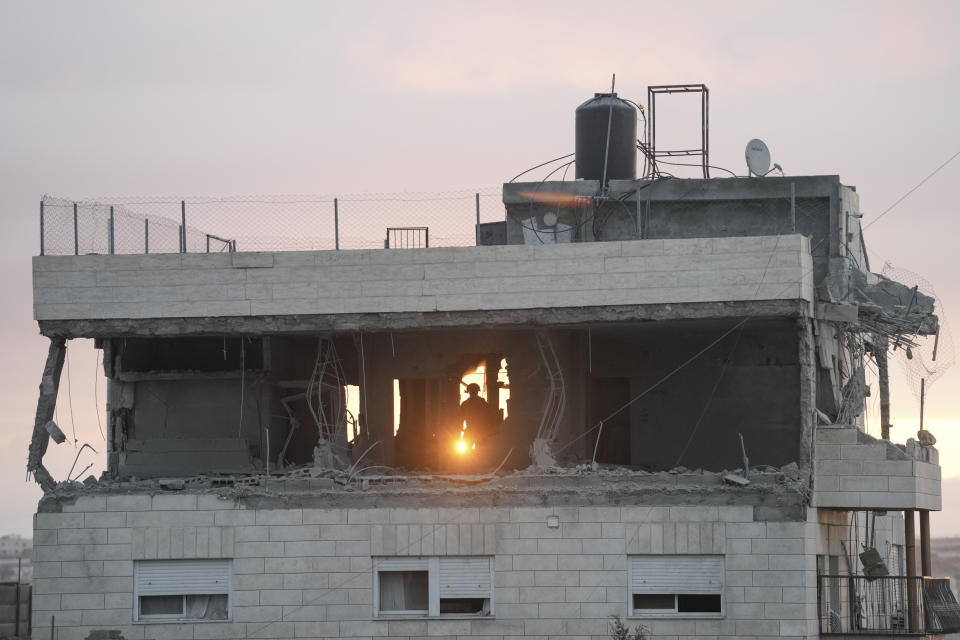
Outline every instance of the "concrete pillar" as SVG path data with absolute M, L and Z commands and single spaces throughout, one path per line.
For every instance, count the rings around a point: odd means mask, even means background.
M 878 371 L 878 380 L 880 399 L 881 437 L 885 440 L 890 440 L 890 399 L 887 352 L 888 346 L 888 339 L 874 334 L 874 356 L 877 363 Z
M 360 394 L 360 411 L 364 413 L 364 424 L 367 429 L 365 447 L 379 442 L 368 457 L 388 466 L 392 466 L 394 462 L 394 398 L 393 377 L 384 365 L 384 353 L 389 354 L 389 342 L 384 349 L 384 339 L 380 336 L 365 334 L 360 352 L 361 359 Z
M 932 569 L 930 541 L 929 510 L 920 510 L 919 514 L 921 551 L 921 575 L 927 577 L 932 575 Z
M 917 583 L 916 540 L 914 510 L 904 510 L 905 534 L 908 614 L 908 630 L 916 632 L 919 628 L 919 616 L 918 599 L 919 591 Z

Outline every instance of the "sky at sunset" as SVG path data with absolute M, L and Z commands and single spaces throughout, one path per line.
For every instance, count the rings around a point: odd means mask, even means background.
M 619 95 L 645 103 L 647 85 L 702 82 L 710 86 L 711 163 L 745 175 L 744 147 L 749 138 L 762 137 L 787 175 L 839 174 L 844 184 L 856 186 L 866 226 L 925 178 L 925 183 L 865 231 L 872 266 L 876 272 L 886 263 L 922 275 L 943 302 L 945 326 L 960 332 L 960 278 L 956 260 L 960 221 L 954 189 L 960 181 L 960 157 L 929 175 L 960 150 L 960 39 L 960 2 L 565 2 L 415 2 L 387 1 L 327 2 L 101 2 L 75 2 L 5 2 L 0 7 L 0 252 L 4 312 L 0 317 L 4 364 L 0 369 L 0 512 L 5 518 L 0 530 L 28 535 L 40 489 L 25 480 L 25 464 L 47 344 L 32 318 L 31 257 L 39 252 L 38 207 L 44 193 L 73 200 L 102 196 L 222 197 L 255 194 L 314 194 L 495 189 L 525 168 L 573 151 L 574 108 L 616 78 Z M 61 384 L 58 422 L 71 439 L 90 443 L 100 454 L 80 453 L 77 469 L 103 470 L 105 382 L 90 341 L 74 341 Z M 924 424 L 940 440 L 945 512 L 933 516 L 933 536 L 960 535 L 960 372 L 955 367 L 929 386 Z M 892 364 L 894 441 L 916 435 L 920 402 L 897 364 Z M 45 462 L 56 479 L 64 479 L 78 451 L 70 442 L 51 448 Z M 680 133 L 683 105 L 665 131 Z M 247 219 L 245 223 L 269 230 L 269 221 Z

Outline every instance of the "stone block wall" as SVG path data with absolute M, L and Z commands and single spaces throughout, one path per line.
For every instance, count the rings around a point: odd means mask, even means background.
M 891 443 L 874 438 L 852 426 L 831 425 L 816 427 L 816 450 L 814 458 L 814 506 L 849 509 L 867 508 L 878 509 L 916 509 L 941 510 L 941 470 L 937 462 L 927 462 L 910 455 Z M 935 449 L 925 447 L 924 459 L 937 460 Z
M 751 506 L 619 506 L 325 509 L 321 508 L 250 509 L 213 495 L 177 494 L 86 495 L 62 506 L 62 513 L 37 513 L 35 524 L 36 573 L 33 619 L 35 640 L 47 640 L 51 615 L 57 617 L 57 640 L 79 640 L 98 630 L 119 630 L 127 639 L 178 638 L 470 638 L 478 640 L 533 638 L 608 639 L 608 615 L 627 615 L 627 561 L 629 554 L 723 554 L 725 558 L 725 614 L 711 618 L 638 619 L 659 639 L 687 637 L 806 637 L 817 633 L 815 555 L 819 543 L 816 516 L 800 522 L 756 521 Z M 381 620 L 372 616 L 373 555 L 493 555 L 495 617 Z M 229 622 L 133 623 L 133 569 L 136 559 L 233 558 L 233 616 Z M 548 528 L 546 518 L 558 516 L 559 528 Z
M 733 301 L 813 299 L 813 276 L 809 240 L 801 235 L 782 236 L 631 241 L 556 245 L 262 253 L 52 256 L 34 257 L 34 311 L 36 320 L 182 318 L 316 314 L 435 312 Z

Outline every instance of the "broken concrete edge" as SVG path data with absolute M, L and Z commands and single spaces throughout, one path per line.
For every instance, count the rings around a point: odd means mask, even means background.
M 46 452 L 52 432 L 47 428 L 54 416 L 61 375 L 66 353 L 66 339 L 62 337 L 51 337 L 50 343 L 41 381 L 33 432 L 28 451 L 27 472 L 32 474 L 45 493 L 53 490 L 56 484 L 52 477 L 42 464 L 42 459 Z
M 602 504 L 614 506 L 645 505 L 664 506 L 737 504 L 765 510 L 763 519 L 787 521 L 803 519 L 806 508 L 810 506 L 809 489 L 780 470 L 752 472 L 750 485 L 744 487 L 725 484 L 720 473 L 656 473 L 645 479 L 633 475 L 612 473 L 603 478 L 592 472 L 560 474 L 550 473 L 504 476 L 483 485 L 467 482 L 408 479 L 404 482 L 389 482 L 346 487 L 328 485 L 320 488 L 310 485 L 310 479 L 259 478 L 261 485 L 245 484 L 231 487 L 187 486 L 178 496 L 215 497 L 226 504 L 219 507 L 207 503 L 201 508 L 240 509 L 287 509 L 292 508 L 333 509 L 352 508 L 359 509 L 382 508 L 385 504 L 399 508 L 448 508 Z M 141 482 L 134 483 L 100 483 L 92 488 L 75 483 L 60 483 L 55 491 L 44 495 L 38 507 L 39 513 L 56 513 L 69 510 L 81 497 L 106 496 L 109 504 L 110 496 L 159 496 L 171 495 L 156 484 Z
M 802 318 L 797 320 L 798 338 L 798 360 L 800 367 L 800 427 L 801 431 L 798 463 L 800 470 L 800 477 L 804 478 L 808 487 L 813 487 L 813 461 L 815 448 L 817 403 L 816 388 L 816 358 L 815 353 L 816 347 L 812 320 Z
M 649 472 L 607 467 L 594 470 L 591 464 L 585 463 L 572 467 L 543 470 L 534 467 L 501 475 L 467 476 L 428 474 L 413 474 L 390 476 L 362 476 L 351 482 L 344 481 L 344 474 L 326 470 L 320 477 L 309 473 L 269 476 L 166 478 L 154 480 L 134 480 L 118 481 L 103 479 L 95 483 L 61 482 L 43 496 L 40 512 L 59 511 L 64 504 L 73 504 L 79 497 L 142 494 L 151 495 L 216 495 L 220 500 L 249 503 L 264 499 L 279 501 L 285 505 L 308 504 L 319 508 L 366 507 L 383 506 L 385 499 L 393 506 L 432 506 L 442 495 L 445 506 L 474 506 L 475 498 L 490 506 L 539 505 L 556 498 L 571 504 L 579 497 L 595 496 L 616 505 L 640 498 L 647 501 L 678 500 L 684 503 L 724 504 L 750 495 L 775 496 L 790 503 L 809 504 L 810 488 L 805 485 L 796 462 L 780 468 L 762 466 L 750 472 L 750 486 L 731 486 L 723 479 L 731 475 L 742 475 L 743 469 L 715 472 L 679 468 L 668 471 Z
M 100 338 L 296 334 L 368 332 L 402 330 L 522 327 L 548 326 L 552 328 L 590 324 L 717 318 L 770 317 L 810 317 L 809 303 L 802 300 L 760 300 L 748 301 L 649 304 L 606 306 L 437 312 L 361 313 L 303 315 L 191 317 L 136 319 L 120 318 L 73 320 L 38 320 L 41 334 L 53 338 Z

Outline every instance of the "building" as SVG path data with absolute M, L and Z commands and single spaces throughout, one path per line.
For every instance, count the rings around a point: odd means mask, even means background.
M 310 252 L 37 256 L 34 263 L 35 319 L 50 342 L 28 467 L 45 491 L 35 519 L 34 637 L 43 638 L 54 615 L 58 639 L 107 638 L 607 638 L 611 616 L 648 628 L 652 637 L 808 638 L 828 635 L 932 634 L 956 627 L 949 584 L 930 579 L 928 511 L 941 508 L 938 453 L 926 437 L 897 444 L 868 436 L 863 428 L 866 361 L 875 360 L 885 377 L 888 340 L 905 345 L 938 331 L 933 299 L 868 269 L 855 191 L 833 176 L 709 179 L 635 178 L 612 171 L 608 179 L 504 184 L 505 222 L 477 229 L 481 246 Z M 108 471 L 100 481 L 57 483 L 43 468 L 66 339 L 96 338 L 109 382 Z M 476 381 L 485 402 L 461 411 L 468 381 Z
M 0 536 L 0 558 L 17 557 L 22 557 L 29 554 L 32 547 L 32 542 L 29 538 L 25 538 L 15 534 L 8 534 Z

